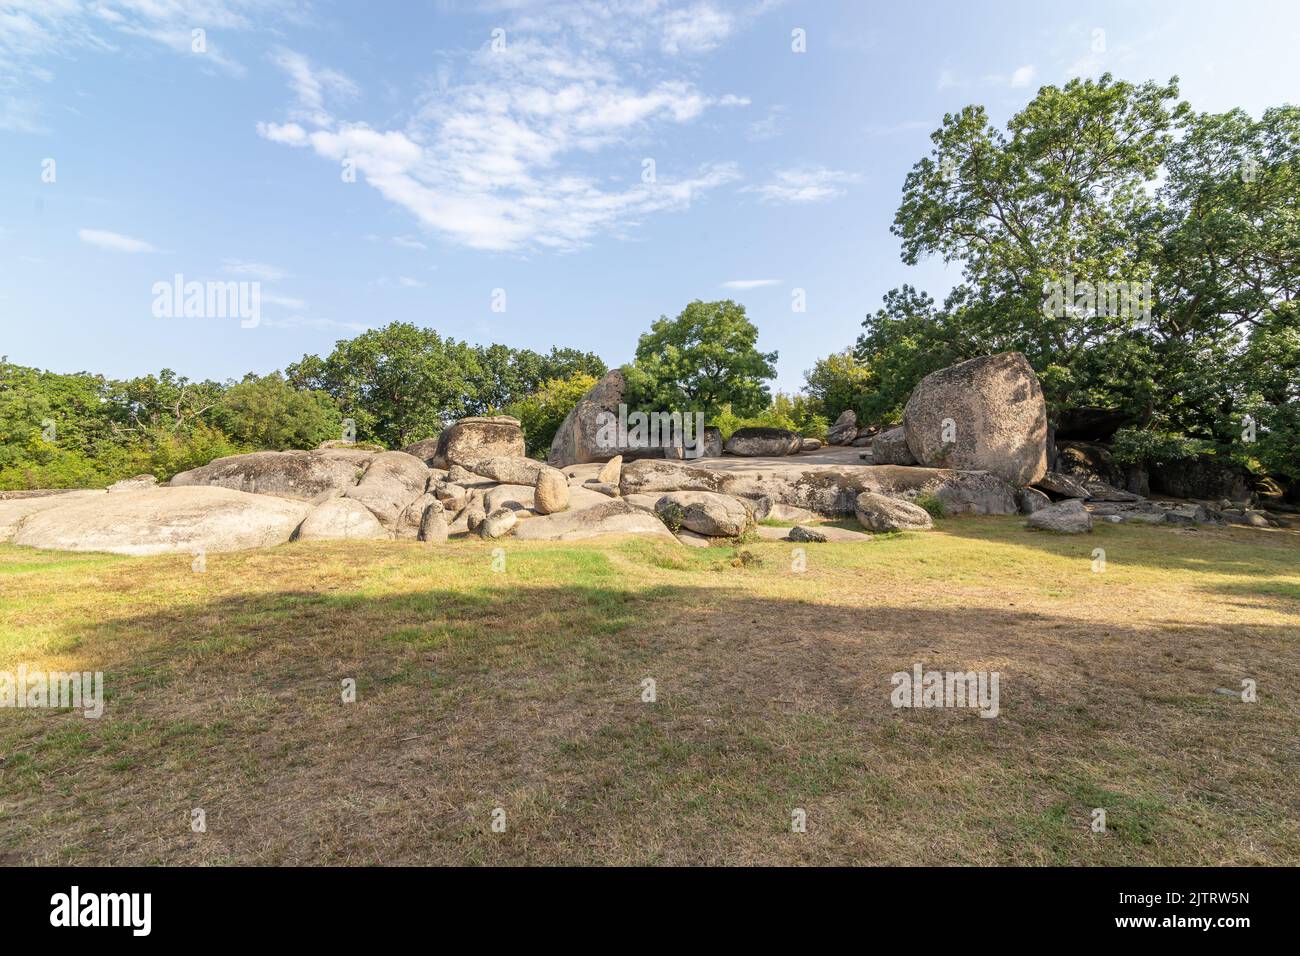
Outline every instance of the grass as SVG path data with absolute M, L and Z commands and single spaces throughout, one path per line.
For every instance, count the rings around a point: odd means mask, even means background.
M 0 863 L 51 864 L 557 864 L 1297 864 L 1300 854 L 1300 533 L 1239 528 L 1199 530 L 1102 524 L 1092 536 L 1054 537 L 1025 530 L 1020 519 L 942 519 L 934 532 L 818 546 L 749 540 L 739 550 L 690 549 L 641 540 L 594 543 L 328 543 L 207 557 L 207 572 L 193 573 L 189 555 L 136 559 L 0 547 L 0 669 L 103 670 L 109 700 L 99 721 L 69 711 L 0 709 Z M 890 675 L 917 662 L 938 670 L 998 670 L 1002 713 L 990 721 L 968 710 L 891 708 Z M 1216 692 L 1250 678 L 1259 686 L 1255 704 Z M 807 810 L 807 833 L 790 832 L 793 809 Z M 1106 808 L 1107 833 L 1089 829 L 1094 807 Z M 192 809 L 206 811 L 207 832 L 191 832 Z M 342 702 L 342 680 L 355 680 L 356 702 Z M 496 807 L 506 811 L 505 832 L 490 827 Z M 1094 548 L 1105 549 L 1106 571 L 1094 573 Z M 655 703 L 642 701 L 646 678 L 654 679 Z M 792 571 L 796 547 L 806 555 L 806 571 Z M 494 547 L 504 547 L 505 570 L 494 571 Z

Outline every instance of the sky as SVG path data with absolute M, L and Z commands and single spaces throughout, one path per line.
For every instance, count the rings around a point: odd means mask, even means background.
M 987 3 L 671 0 L 332 3 L 321 0 L 0 0 L 0 354 L 19 364 L 124 377 L 170 368 L 197 380 L 267 372 L 397 319 L 459 339 L 545 350 L 556 344 L 597 352 L 611 367 L 632 360 L 638 336 L 694 299 L 734 298 L 746 307 L 764 351 L 778 351 L 776 387 L 793 392 L 817 358 L 848 348 L 887 290 L 908 282 L 940 298 L 961 276 L 936 260 L 906 267 L 890 229 L 908 169 L 926 154 L 944 114 L 977 102 L 1000 126 L 1043 87 L 1108 72 L 1132 82 L 1180 76 L 1182 95 L 1199 111 L 1243 108 L 1256 115 L 1300 92 L 1300 3 Z M 256 322 L 226 315 L 159 315 L 178 274 L 184 283 L 241 282 L 260 297 Z

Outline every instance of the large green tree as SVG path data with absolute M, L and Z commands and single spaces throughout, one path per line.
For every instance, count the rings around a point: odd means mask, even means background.
M 638 341 L 635 363 L 627 369 L 629 405 L 654 410 L 702 411 L 707 416 L 715 415 L 727 404 L 737 416 L 753 415 L 767 407 L 771 394 L 765 382 L 775 377 L 776 352 L 763 353 L 757 349 L 758 328 L 747 318 L 744 307 L 730 300 L 706 302 L 695 299 L 673 320 L 662 316 Z

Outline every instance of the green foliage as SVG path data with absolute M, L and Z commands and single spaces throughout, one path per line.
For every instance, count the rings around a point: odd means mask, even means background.
M 505 408 L 537 390 L 546 381 L 579 373 L 604 375 L 605 364 L 595 355 L 570 349 L 552 349 L 548 355 L 496 345 L 474 347 L 409 323 L 397 322 L 339 342 L 327 357 L 307 356 L 287 369 L 288 381 L 298 389 L 319 389 L 333 398 L 344 416 L 356 422 L 358 439 L 377 441 L 393 449 L 439 434 L 444 426 L 466 415 L 479 415 Z
M 278 371 L 265 376 L 248 375 L 240 382 L 227 388 L 221 402 L 214 410 L 213 423 L 236 444 L 262 449 L 314 448 L 323 442 L 342 438 L 341 414 L 333 400 L 325 392 L 294 389 Z
M 528 454 L 537 457 L 545 457 L 556 432 L 564 419 L 582 397 L 598 381 L 593 375 L 582 371 L 574 371 L 568 377 L 549 379 L 536 391 L 511 404 L 505 409 L 506 413 L 519 419 L 525 434 Z
M 812 369 L 804 372 L 805 385 L 804 392 L 817 407 L 820 415 L 832 422 L 846 410 L 853 410 L 860 420 L 865 417 L 868 398 L 875 393 L 875 377 L 871 369 L 855 357 L 851 349 L 844 352 L 836 353 L 816 361 Z
M 918 495 L 915 499 L 913 503 L 922 508 L 934 519 L 941 519 L 947 517 L 946 507 L 941 499 L 935 494 L 931 492 L 927 492 Z
M 1180 434 L 1149 430 L 1122 429 L 1115 434 L 1111 449 L 1112 459 L 1119 464 L 1128 465 L 1155 466 L 1190 460 L 1214 450 L 1213 445 L 1207 442 L 1189 438 Z
M 767 427 L 784 429 L 795 432 L 803 436 L 824 439 L 829 426 L 826 418 L 817 411 L 817 405 L 808 396 L 792 396 L 778 393 L 769 405 L 754 415 L 740 416 L 733 412 L 730 404 L 724 404 L 719 412 L 708 420 L 708 424 L 718 427 L 724 442 L 738 429 L 748 427 Z
M 774 377 L 777 353 L 760 353 L 756 346 L 758 329 L 746 316 L 744 307 L 730 300 L 707 302 L 693 300 L 674 320 L 662 316 L 639 340 L 634 364 L 626 369 L 628 408 L 658 411 L 702 412 L 711 420 L 728 404 L 741 416 L 759 413 L 768 404 L 770 396 L 765 381 Z

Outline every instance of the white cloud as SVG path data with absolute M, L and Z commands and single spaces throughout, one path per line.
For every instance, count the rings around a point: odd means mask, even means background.
M 403 248 L 421 251 L 427 251 L 427 244 L 405 236 L 397 236 L 390 239 L 393 244 Z
M 781 105 L 773 105 L 769 110 L 765 118 L 750 123 L 747 129 L 747 138 L 755 143 L 769 140 L 779 135 L 783 131 L 785 107 Z
M 383 288 L 424 288 L 427 284 L 421 280 L 415 278 L 404 276 L 400 276 L 393 278 L 385 276 L 376 280 L 376 284 Z
M 400 129 L 378 129 L 367 123 L 334 118 L 325 107 L 324 92 L 340 84 L 318 82 L 326 73 L 291 51 L 280 52 L 300 107 L 290 118 L 308 123 L 259 122 L 257 132 L 270 141 L 309 149 L 335 163 L 350 158 L 359 176 L 390 201 L 408 210 L 424 228 L 455 243 L 489 251 L 577 248 L 603 232 L 619 233 L 653 212 L 687 207 L 704 192 L 739 178 L 734 162 L 711 162 L 684 172 L 660 161 L 654 182 L 642 181 L 643 161 L 651 134 L 662 144 L 673 127 L 690 123 L 711 108 L 748 103 L 741 95 L 710 96 L 683 79 L 663 78 L 653 81 L 625 77 L 612 60 L 566 39 L 522 38 L 510 31 L 505 49 L 495 53 L 488 42 L 469 57 L 469 81 L 457 84 L 445 73 L 436 88 L 418 101 L 409 121 Z M 599 177 L 582 169 L 599 152 L 618 149 L 623 176 L 606 166 Z
M 130 253 L 153 252 L 158 251 L 154 246 L 145 241 L 125 236 L 111 231 L 90 229 L 83 228 L 78 231 L 78 236 L 83 242 L 110 251 Z
M 1036 67 L 1032 65 L 1025 65 L 1016 69 L 1011 76 L 1010 81 L 1010 86 L 1017 88 L 1026 87 L 1030 85 L 1036 77 L 1037 73 Z
M 757 288 L 771 286 L 780 284 L 783 280 L 772 278 L 767 278 L 763 279 L 752 279 L 730 280 L 722 283 L 722 287 L 729 289 L 742 291 Z
M 272 60 L 287 74 L 302 110 L 294 112 L 296 117 L 320 126 L 325 126 L 332 122 L 326 110 L 326 95 L 345 101 L 354 99 L 359 92 L 355 83 L 343 74 L 333 70 L 314 68 L 305 56 L 291 50 L 279 48 L 272 55 Z
M 287 277 L 288 273 L 279 267 L 259 262 L 228 258 L 222 262 L 225 271 L 235 275 L 247 276 L 265 281 L 278 281 Z
M 860 177 L 852 173 L 821 167 L 802 167 L 774 171 L 769 182 L 746 188 L 746 191 L 757 193 L 762 201 L 773 203 L 802 203 L 824 201 L 844 194 L 843 186 L 860 181 Z
M 670 11 L 664 20 L 661 47 L 666 54 L 709 52 L 724 41 L 734 28 L 734 21 L 731 15 L 707 3 L 698 3 L 691 7 Z

